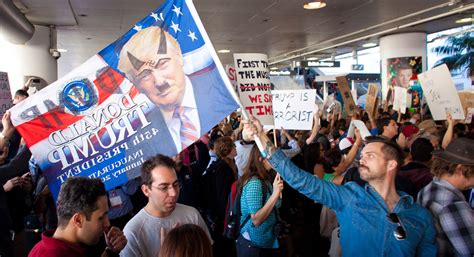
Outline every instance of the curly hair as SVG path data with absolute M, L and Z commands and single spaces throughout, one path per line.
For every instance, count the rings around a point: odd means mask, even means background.
M 229 155 L 234 147 L 235 145 L 231 137 L 227 136 L 224 136 L 217 139 L 214 144 L 214 150 L 217 155 L 219 158 L 223 158 Z
M 432 164 L 431 169 L 431 173 L 436 177 L 440 177 L 443 175 L 447 174 L 452 175 L 455 173 L 456 169 L 459 164 L 454 164 L 439 158 L 435 158 Z M 471 178 L 474 174 L 474 165 L 460 165 L 462 173 L 466 178 Z

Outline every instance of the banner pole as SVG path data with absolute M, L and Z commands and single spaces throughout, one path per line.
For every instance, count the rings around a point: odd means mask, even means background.
M 273 132 L 274 143 L 275 147 L 278 147 L 278 144 L 276 132 L 277 131 L 275 127 L 274 128 L 274 132 L 273 130 L 274 134 Z

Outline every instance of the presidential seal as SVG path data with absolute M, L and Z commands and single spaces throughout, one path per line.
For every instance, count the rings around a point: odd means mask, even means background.
M 86 115 L 89 111 L 94 109 L 98 102 L 98 93 L 95 88 L 93 84 L 86 78 L 78 78 L 80 79 L 75 79 L 65 84 L 62 89 L 59 93 L 59 101 L 66 111 L 72 114 L 77 115 Z

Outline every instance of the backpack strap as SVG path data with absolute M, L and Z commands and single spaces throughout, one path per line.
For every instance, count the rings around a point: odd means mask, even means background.
M 265 204 L 265 201 L 267 197 L 267 193 L 268 187 L 265 181 L 263 181 L 259 179 L 261 183 L 262 197 L 262 209 Z M 239 203 L 239 204 L 238 208 L 240 213 L 241 192 L 241 191 L 238 191 L 237 194 L 235 203 Z M 241 225 L 239 230 L 243 230 L 242 229 L 250 219 L 250 214 L 248 214 Z M 238 200 L 237 202 L 237 198 L 238 196 Z

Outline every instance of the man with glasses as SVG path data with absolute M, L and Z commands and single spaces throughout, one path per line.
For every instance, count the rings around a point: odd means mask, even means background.
M 209 237 L 211 238 L 205 223 L 197 210 L 192 207 L 177 203 L 181 186 L 177 177 L 175 163 L 171 158 L 163 155 L 157 155 L 144 162 L 141 168 L 142 191 L 148 199 L 147 205 L 134 216 L 127 224 L 123 230 L 128 240 L 126 247 L 122 250 L 121 255 L 123 257 L 142 256 L 140 257 L 155 257 L 159 254 L 161 243 L 168 231 L 176 226 L 184 224 L 195 224 L 201 226 Z
M 253 118 L 251 122 L 247 123 L 245 130 L 251 130 L 243 135 L 257 134 L 266 148 L 262 153 L 263 157 L 268 159 L 271 164 L 288 184 L 311 199 L 323 204 L 335 211 L 340 225 L 340 239 L 343 256 L 436 256 L 435 236 L 436 232 L 429 212 L 414 202 L 412 197 L 403 192 L 396 191 L 395 184 L 396 174 L 403 162 L 402 150 L 394 143 L 382 138 L 374 138 L 366 144 L 362 151 L 359 170 L 361 178 L 368 182 L 363 188 L 352 181 L 340 187 L 330 182 L 324 181 L 298 168 L 279 150 L 275 150 L 272 144 L 263 132 L 260 122 Z M 357 143 L 352 147 L 358 147 Z

